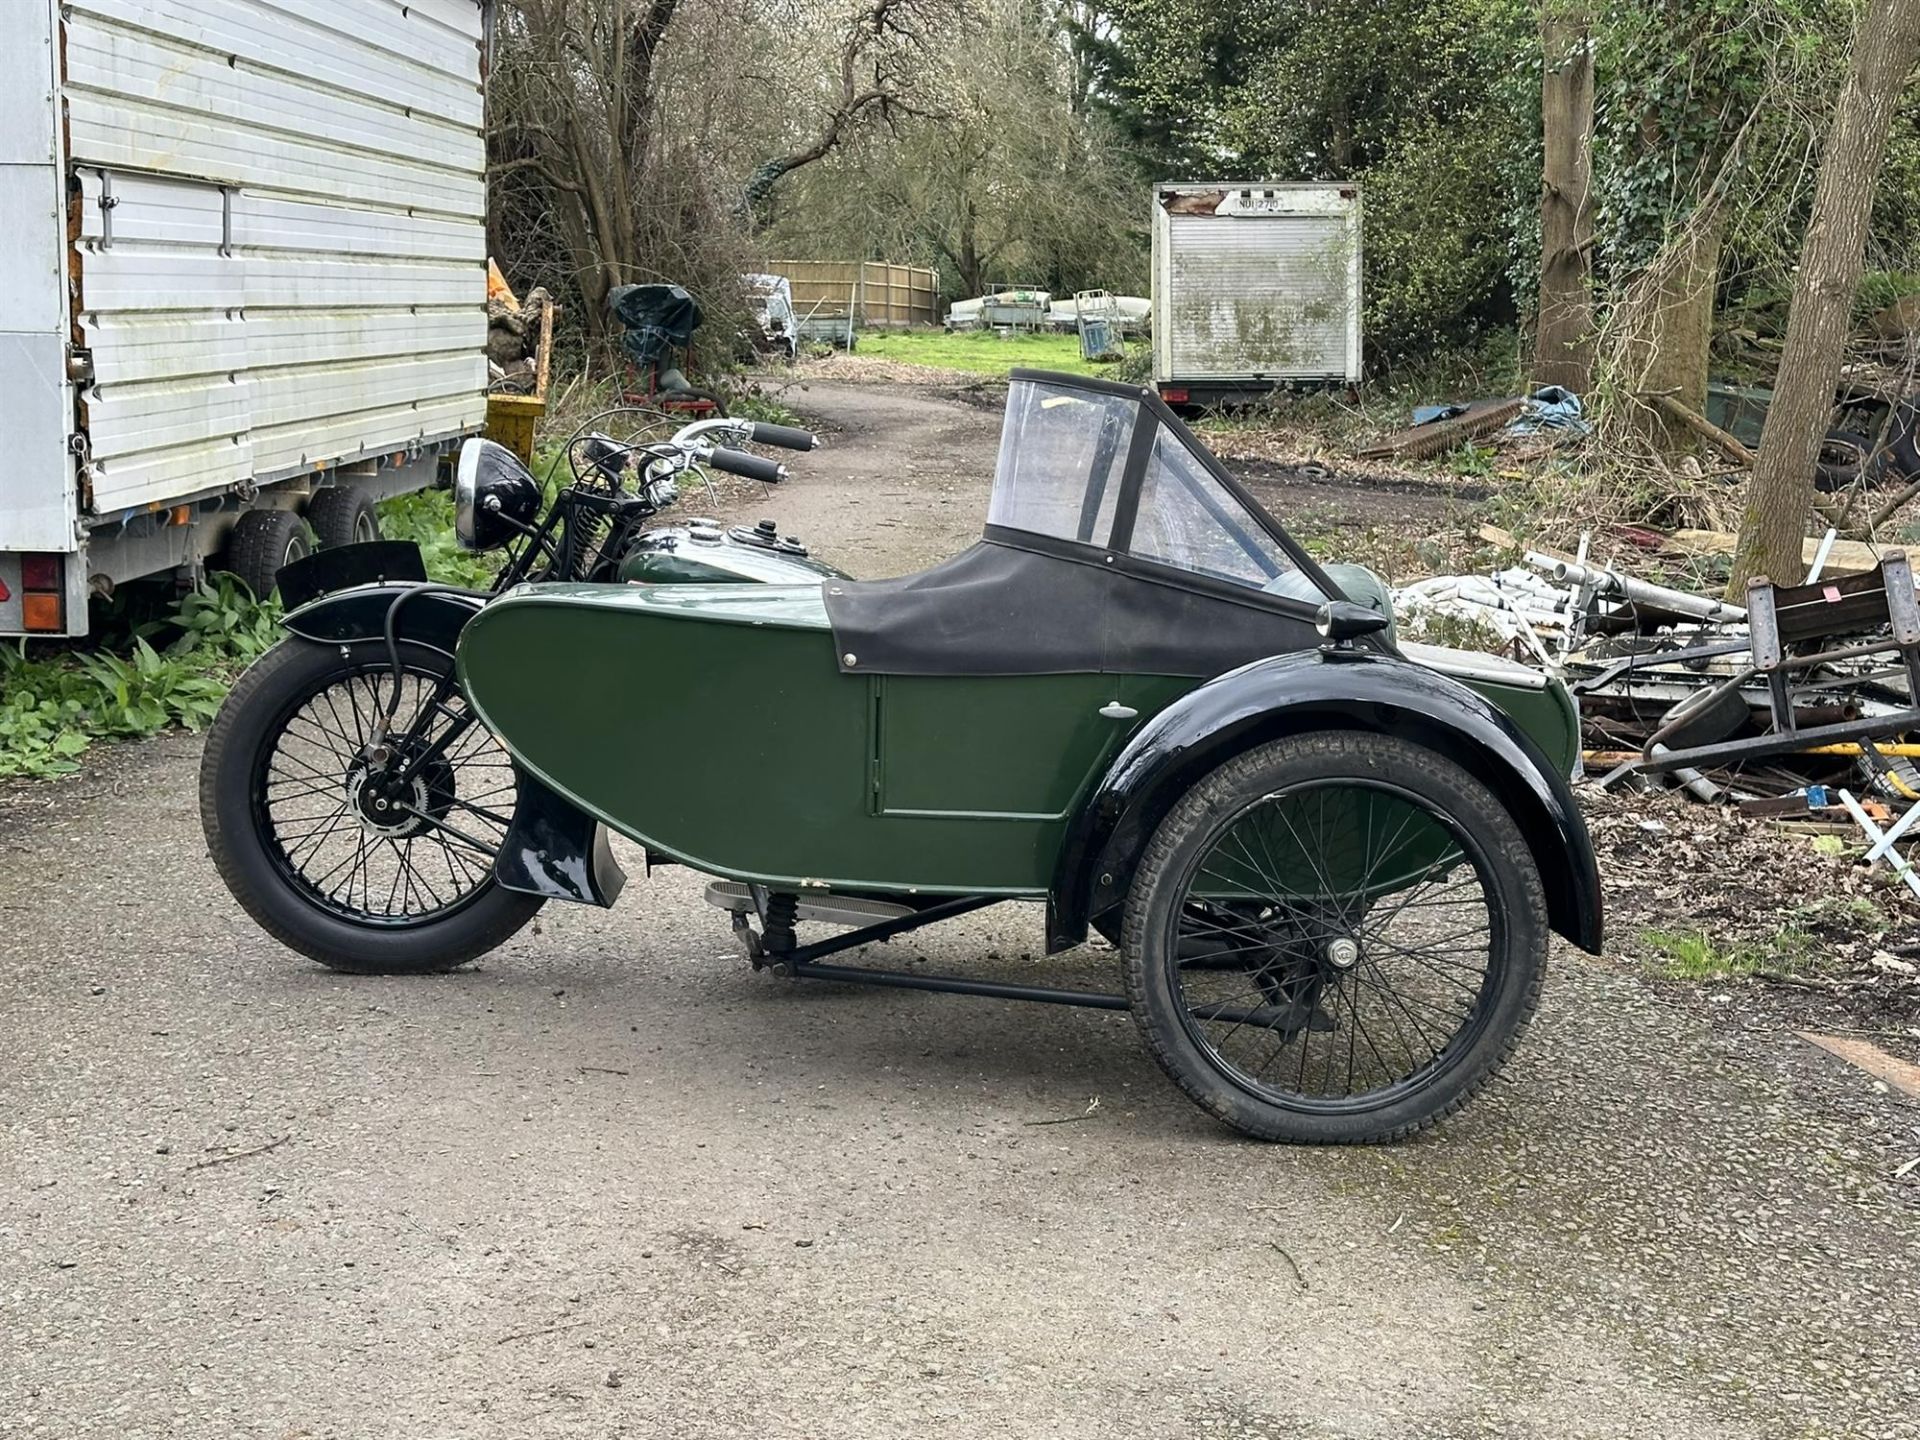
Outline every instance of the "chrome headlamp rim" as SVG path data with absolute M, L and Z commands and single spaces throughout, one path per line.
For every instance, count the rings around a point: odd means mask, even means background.
M 461 548 L 470 551 L 479 549 L 477 533 L 478 475 L 484 441 L 474 436 L 462 444 L 455 469 L 453 489 L 454 530 L 456 541 Z

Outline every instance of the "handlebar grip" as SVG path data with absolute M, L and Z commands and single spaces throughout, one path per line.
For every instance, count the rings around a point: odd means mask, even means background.
M 733 474 L 771 484 L 785 479 L 787 474 L 785 467 L 771 460 L 745 452 L 717 446 L 711 451 L 709 462 L 714 468 Z
M 792 427 L 761 422 L 752 422 L 749 428 L 748 437 L 752 442 L 801 451 L 811 450 L 817 446 L 817 437 L 809 431 Z

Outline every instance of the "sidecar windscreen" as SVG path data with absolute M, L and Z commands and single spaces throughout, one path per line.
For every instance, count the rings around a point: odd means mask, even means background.
M 1249 661 L 1314 645 L 1314 612 L 1341 592 L 1153 394 L 1107 381 L 1016 370 L 1012 378 L 985 534 L 974 547 L 926 571 L 892 580 L 831 582 L 824 595 L 842 671 L 930 675 L 1039 674 L 1089 672 L 1211 677 Z
M 1126 553 L 1148 562 L 1318 603 L 1324 596 L 1301 573 L 1266 519 L 1212 474 L 1183 429 L 1169 417 L 1143 416 L 1144 404 L 1137 396 L 1033 379 L 1017 379 L 1010 388 L 988 525 Z M 1139 471 L 1134 503 L 1122 509 L 1121 498 L 1133 470 Z

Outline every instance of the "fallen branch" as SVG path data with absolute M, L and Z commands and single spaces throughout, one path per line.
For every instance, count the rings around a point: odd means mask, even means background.
M 538 1337 L 582 1328 L 591 1323 L 587 1319 L 574 1322 L 557 1324 L 537 1329 L 512 1333 L 497 1339 L 494 1344 L 501 1345 L 525 1339 Z
M 1901 488 L 1896 494 L 1873 513 L 1868 522 L 1868 529 L 1876 530 L 1888 523 L 1899 510 L 1917 495 L 1920 495 L 1920 478 L 1915 478 Z
M 1305 1292 L 1311 1289 L 1298 1263 L 1287 1250 L 1276 1241 L 1269 1241 L 1271 1247 L 1286 1261 L 1302 1291 Z
M 1670 394 L 1658 393 L 1642 395 L 1656 411 L 1679 424 L 1711 445 L 1727 458 L 1744 467 L 1752 467 L 1755 453 L 1736 437 L 1718 426 Z
M 285 1144 L 292 1137 L 290 1133 L 260 1146 L 247 1150 L 227 1153 L 194 1163 L 186 1167 L 187 1172 L 196 1171 L 266 1154 Z

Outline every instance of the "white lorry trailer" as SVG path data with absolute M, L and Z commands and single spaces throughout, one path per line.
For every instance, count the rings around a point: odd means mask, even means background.
M 143 575 L 191 579 L 213 556 L 263 590 L 279 565 L 309 547 L 377 536 L 372 502 L 432 482 L 442 456 L 482 426 L 487 408 L 483 92 L 489 11 L 483 0 L 11 0 L 0 45 L 0 636 L 85 634 L 89 596 Z
M 1154 187 L 1152 222 L 1152 313 L 1155 387 L 1170 404 L 1186 406 L 1245 402 L 1280 388 L 1356 385 L 1361 378 L 1362 220 L 1359 189 L 1353 184 L 1215 182 L 1165 182 Z

